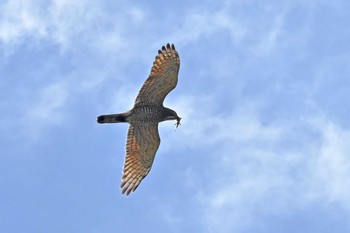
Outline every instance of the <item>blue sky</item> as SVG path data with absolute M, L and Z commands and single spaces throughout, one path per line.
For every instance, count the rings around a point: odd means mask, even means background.
M 0 176 L 0 232 L 107 232 L 203 232 L 270 233 L 349 232 L 350 228 L 350 37 L 350 4 L 348 0 L 222 1 L 129 1 L 5 0 L 0 3 L 0 88 L 1 133 Z M 161 143 L 152 170 L 130 197 L 123 197 L 119 188 L 125 149 L 126 124 L 98 125 L 95 118 L 101 114 L 122 112 L 131 108 L 139 89 L 148 75 L 157 50 L 168 42 L 175 44 L 181 59 L 178 87 L 166 98 L 165 105 L 175 110 L 183 118 L 181 126 L 175 131 L 173 122 L 164 122 L 160 124 Z

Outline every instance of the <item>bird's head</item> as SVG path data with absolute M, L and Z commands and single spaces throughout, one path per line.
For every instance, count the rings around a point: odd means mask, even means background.
M 167 108 L 163 108 L 165 109 L 164 114 L 165 112 L 164 121 L 167 120 L 177 120 L 176 125 L 175 123 L 176 127 L 176 128 L 180 125 L 182 124 L 180 122 L 182 118 L 178 116 L 176 112 L 174 110 Z

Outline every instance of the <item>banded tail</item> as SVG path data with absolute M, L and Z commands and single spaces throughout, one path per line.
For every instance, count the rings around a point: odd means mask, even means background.
M 97 121 L 97 122 L 101 124 L 106 123 L 112 123 L 127 122 L 127 119 L 126 121 L 127 115 L 124 113 L 120 113 L 122 114 L 114 114 L 104 115 L 98 116 Z

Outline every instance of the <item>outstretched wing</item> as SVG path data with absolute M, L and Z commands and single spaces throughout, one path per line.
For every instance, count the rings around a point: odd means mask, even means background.
M 149 172 L 153 163 L 155 155 L 160 143 L 160 139 L 158 131 L 158 124 L 156 123 L 149 124 L 143 123 L 144 124 L 130 125 L 128 132 L 126 147 L 126 155 L 123 172 L 121 188 L 122 189 L 122 193 L 128 195 L 136 189 L 142 180 Z
M 174 45 L 167 44 L 166 47 L 164 46 L 159 50 L 152 67 L 151 72 L 148 78 L 143 85 L 135 101 L 135 105 L 142 105 L 147 104 L 158 105 L 162 105 L 165 98 L 168 93 L 176 87 L 178 80 L 178 74 L 180 65 L 180 61 L 179 56 L 176 50 Z

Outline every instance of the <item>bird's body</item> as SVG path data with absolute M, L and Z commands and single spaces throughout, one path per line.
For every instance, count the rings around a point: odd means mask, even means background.
M 163 102 L 167 94 L 176 87 L 177 83 L 180 64 L 179 56 L 175 49 L 174 45 L 168 45 L 159 50 L 152 67 L 151 72 L 141 89 L 135 101 L 134 107 L 129 111 L 123 113 L 98 116 L 97 123 L 111 123 L 126 122 L 130 124 L 128 131 L 126 147 L 126 155 L 121 185 L 122 193 L 128 195 L 137 188 L 143 178 L 147 175 L 151 168 L 155 155 L 160 143 L 160 139 L 158 131 L 158 123 L 167 120 L 177 120 L 176 127 L 180 124 L 181 119 L 175 111 L 163 106 Z

